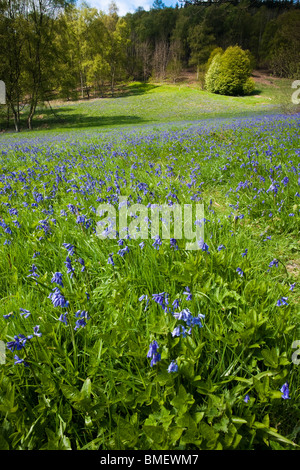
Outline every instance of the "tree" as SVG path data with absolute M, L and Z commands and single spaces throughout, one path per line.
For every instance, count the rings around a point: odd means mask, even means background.
M 251 64 L 249 56 L 249 53 L 243 50 L 238 46 L 229 46 L 222 55 L 220 52 L 216 53 L 207 72 L 205 81 L 208 91 L 224 95 L 242 95 L 251 93 L 254 88 L 254 81 L 250 78 L 251 72 Z

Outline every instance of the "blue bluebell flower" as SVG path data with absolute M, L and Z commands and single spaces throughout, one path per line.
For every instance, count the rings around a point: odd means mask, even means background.
M 238 267 L 236 270 L 237 273 L 242 277 L 243 277 L 244 273 L 241 268 Z
M 52 293 L 49 294 L 48 299 L 49 297 L 52 301 L 54 307 L 58 307 L 67 308 L 69 304 L 69 300 L 68 302 L 60 291 L 59 288 L 54 288 L 56 289 L 53 289 Z
M 247 403 L 248 403 L 248 402 L 250 399 L 249 393 L 248 395 L 247 393 L 244 399 L 244 402 Z
M 61 287 L 65 287 L 63 286 L 62 277 L 62 273 L 60 272 L 55 272 L 51 280 L 52 283 L 55 283 L 61 286 Z
M 107 263 L 112 265 L 113 267 L 115 264 L 113 258 L 113 253 L 109 254 Z
M 85 311 L 82 311 L 78 310 L 75 315 L 75 317 L 79 318 L 76 322 L 74 330 L 76 330 L 81 327 L 85 327 L 87 323 L 86 322 L 91 318 L 87 315 L 89 314 Z
M 167 373 L 176 372 L 178 371 L 178 366 L 174 360 L 173 360 L 168 367 L 167 371 L 169 372 Z
M 289 299 L 286 297 L 282 297 L 277 301 L 276 305 L 279 306 L 288 305 L 287 300 Z
M 285 382 L 281 388 L 280 389 L 281 393 L 282 391 L 282 398 L 285 399 L 290 399 L 289 394 L 289 386 L 288 382 Z
M 21 308 L 20 309 L 20 314 L 21 316 L 24 315 L 24 318 L 28 318 L 31 314 L 32 313 L 28 310 Z
M 279 263 L 277 259 L 273 259 L 269 264 L 269 268 L 270 267 L 276 266 L 274 267 L 278 268 Z
M 186 287 L 184 293 L 183 291 L 183 295 L 186 295 L 186 300 L 188 301 L 192 300 L 192 295 L 189 287 Z

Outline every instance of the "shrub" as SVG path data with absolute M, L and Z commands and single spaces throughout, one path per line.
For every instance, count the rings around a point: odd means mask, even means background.
M 249 54 L 238 46 L 230 46 L 222 55 L 218 52 L 212 60 L 206 75 L 206 87 L 208 91 L 224 95 L 243 95 L 251 93 L 254 88 L 254 82 L 250 79 L 251 71 L 251 64 Z

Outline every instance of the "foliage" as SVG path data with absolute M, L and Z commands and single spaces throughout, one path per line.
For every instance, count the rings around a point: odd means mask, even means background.
M 1 137 L 1 242 L 0 280 L 1 300 L 0 337 L 6 344 L 6 362 L 0 365 L 0 445 L 2 449 L 27 450 L 68 450 L 128 449 L 159 450 L 227 449 L 232 450 L 299 449 L 299 366 L 292 362 L 293 342 L 299 339 L 299 270 L 291 271 L 292 264 L 299 266 L 299 184 L 298 180 L 299 116 L 274 116 L 208 122 L 182 126 L 169 125 L 156 130 L 146 127 L 101 131 L 32 133 Z M 144 242 L 120 233 L 120 238 L 100 239 L 95 232 L 99 216 L 97 206 L 108 202 L 118 209 L 120 196 L 128 196 L 128 220 L 135 225 L 134 205 L 204 203 L 205 243 L 196 251 L 186 250 L 186 238 L 176 240 L 146 238 Z
M 216 53 L 207 72 L 206 79 L 206 87 L 208 91 L 225 95 L 243 95 L 247 93 L 251 93 L 254 89 L 254 82 L 250 78 L 251 71 L 249 55 L 239 47 L 236 46 L 227 48 L 223 54 Z

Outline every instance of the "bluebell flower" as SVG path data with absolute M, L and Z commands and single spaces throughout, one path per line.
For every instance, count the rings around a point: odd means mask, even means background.
M 109 255 L 107 263 L 112 265 L 113 267 L 115 264 L 113 258 L 113 253 L 109 254 Z
M 173 360 L 168 367 L 167 371 L 169 372 L 167 373 L 176 372 L 178 371 L 178 366 L 174 360 Z
M 277 306 L 288 305 L 287 300 L 289 299 L 286 297 L 281 297 L 277 302 L 276 304 Z
M 19 350 L 20 350 L 25 346 L 27 339 L 25 335 L 21 334 L 14 336 L 14 341 L 7 342 L 6 345 L 7 348 L 12 351 Z
M 86 325 L 86 321 L 90 319 L 87 312 L 85 311 L 80 311 L 80 310 L 76 312 L 75 317 L 79 318 L 76 322 L 74 330 L 76 330 L 81 327 L 85 327 Z
M 290 285 L 290 289 L 288 290 L 293 291 L 296 285 L 296 283 L 294 283 Z
M 24 318 L 28 318 L 31 314 L 32 313 L 28 310 L 21 308 L 20 309 L 20 314 L 21 316 L 24 315 Z
M 242 253 L 242 257 L 245 257 L 247 255 L 248 251 L 248 249 L 245 249 L 244 253 Z
M 69 324 L 67 322 L 67 313 L 62 313 L 58 319 L 58 321 L 59 321 L 65 324 L 65 325 Z
M 125 254 L 126 253 L 130 252 L 129 251 L 129 247 L 127 246 L 123 248 L 121 248 L 118 252 L 118 254 L 123 257 Z
M 152 358 L 150 365 L 152 368 L 154 364 L 155 365 L 161 360 L 161 356 L 160 353 L 157 353 L 153 355 Z
M 143 295 L 139 297 L 139 301 L 141 301 L 145 299 L 146 299 L 146 306 L 144 310 L 145 312 L 147 308 L 149 303 L 149 300 L 147 295 Z
M 171 238 L 170 241 L 170 246 L 174 248 L 176 250 L 180 249 L 179 248 L 177 242 L 177 240 L 173 238 Z
M 209 246 L 205 243 L 203 239 L 202 239 L 198 241 L 198 245 L 201 250 L 207 252 L 209 254 L 210 254 L 209 250 Z
M 244 399 L 244 402 L 247 403 L 248 403 L 248 402 L 250 399 L 249 393 L 248 395 L 247 393 Z
M 20 358 L 16 355 L 14 355 L 14 360 L 15 360 L 14 364 L 17 365 L 15 364 L 20 364 L 24 363 L 22 364 L 26 367 L 29 367 L 29 364 L 28 363 L 24 361 L 25 360 Z
M 159 346 L 156 340 L 155 340 L 150 344 L 149 349 L 147 354 L 147 358 L 149 358 L 153 356 L 153 355 L 157 353 L 157 351 L 159 348 Z
M 178 308 L 181 301 L 181 299 L 175 299 L 172 304 L 173 308 L 176 309 Z
M 162 307 L 164 311 L 167 307 L 168 303 L 168 294 L 165 292 L 161 292 L 163 293 L 156 294 L 152 294 L 152 299 Z
M 274 267 L 278 268 L 279 263 L 277 259 L 274 259 L 270 262 L 269 267 L 271 267 L 276 266 Z
M 85 263 L 83 259 L 82 258 L 78 258 L 77 261 L 78 262 L 81 264 L 82 268 L 81 267 L 81 272 L 84 272 L 85 270 Z
M 48 299 L 49 297 L 52 301 L 54 307 L 60 307 L 64 308 L 68 307 L 69 303 L 65 298 L 61 292 L 60 292 L 59 288 L 56 288 L 49 294 Z
M 36 271 L 37 271 L 37 267 L 33 264 L 31 270 L 30 268 L 31 274 L 30 274 L 26 277 L 37 277 L 38 279 L 39 275 Z
M 65 262 L 63 263 L 66 265 L 67 269 L 67 273 L 70 274 L 71 279 L 72 278 L 74 274 L 74 268 L 72 267 L 71 260 L 69 257 L 67 257 Z
M 236 270 L 237 273 L 242 277 L 243 277 L 244 273 L 241 268 L 238 267 Z
M 63 245 L 68 251 L 69 256 L 71 256 L 75 253 L 74 252 L 75 247 L 72 245 L 67 243 L 63 243 Z
M 190 291 L 190 288 L 188 287 L 186 287 L 184 293 L 183 291 L 183 295 L 186 295 L 186 300 L 188 301 L 192 300 L 192 295 Z
M 222 244 L 218 246 L 220 247 L 217 248 L 218 251 L 224 250 L 222 249 L 226 249 L 226 247 Z
M 159 250 L 159 248 L 162 244 L 162 242 L 158 234 L 155 238 L 155 240 L 153 244 L 152 245 L 155 249 Z
M 14 316 L 14 312 L 10 312 L 10 313 L 3 315 L 3 318 L 8 319 Z
M 289 385 L 287 381 L 281 388 L 280 390 L 282 393 L 282 398 L 285 399 L 290 399 L 289 394 Z
M 139 245 L 140 248 L 143 249 L 145 245 L 145 242 L 141 242 Z
M 42 332 L 41 334 L 39 331 L 40 326 L 38 325 L 37 325 L 33 328 L 34 330 L 34 335 L 39 337 L 42 336 Z
M 63 286 L 62 277 L 62 273 L 60 272 L 55 272 L 51 280 L 52 283 L 55 283 L 61 286 L 61 287 L 65 287 Z
M 190 329 L 188 332 L 186 329 L 183 325 L 179 325 L 178 327 L 175 327 L 171 334 L 172 334 L 172 337 L 178 336 L 182 335 L 182 337 L 186 337 L 187 334 L 190 334 Z

